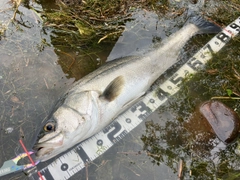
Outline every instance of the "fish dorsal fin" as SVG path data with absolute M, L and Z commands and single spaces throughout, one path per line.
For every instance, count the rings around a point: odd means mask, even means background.
M 117 77 L 113 80 L 111 82 L 106 88 L 100 97 L 102 97 L 109 101 L 112 101 L 118 97 L 121 92 L 123 88 L 125 83 L 124 82 L 124 78 L 123 76 L 119 76 Z

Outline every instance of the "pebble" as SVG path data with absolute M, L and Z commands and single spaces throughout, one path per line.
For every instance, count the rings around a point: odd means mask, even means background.
M 5 134 L 9 134 L 13 132 L 13 128 L 11 127 L 9 127 L 5 129 Z

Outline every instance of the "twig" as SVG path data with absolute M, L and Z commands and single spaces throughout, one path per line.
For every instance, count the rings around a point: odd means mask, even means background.
M 95 171 L 97 171 L 103 166 L 110 161 L 108 160 L 105 161 L 104 159 Z
M 136 152 L 132 151 L 133 152 L 128 151 L 130 152 L 117 152 L 117 154 L 127 154 L 125 155 L 131 154 L 138 155 L 144 152 L 140 151 Z M 145 151 L 144 153 L 146 153 Z
M 49 89 L 46 79 L 44 77 L 45 86 L 46 84 L 47 89 Z
M 0 29 L 0 35 L 4 34 L 6 30 L 10 23 L 14 21 L 16 17 L 17 12 L 22 0 L 17 0 L 13 2 L 16 4 L 14 4 L 16 8 L 14 12 L 13 17 L 9 20 L 8 21 L 3 27 L 4 28 Z M 0 12 L 4 12 L 2 11 L 0 11 Z
M 88 180 L 88 163 L 85 163 L 86 176 L 86 180 Z
M 137 173 L 133 170 L 126 166 L 124 167 L 126 168 L 133 172 L 135 175 L 140 177 L 140 174 Z
M 179 161 L 178 175 L 178 180 L 180 180 L 182 177 L 183 165 L 183 161 L 181 158 Z
M 12 20 L 15 20 L 17 12 L 22 0 L 18 0 L 13 2 L 15 2 L 15 4 L 16 8 L 14 12 L 14 14 L 12 18 Z
M 240 8 L 239 7 L 235 7 L 238 5 L 237 4 L 233 5 L 229 4 L 229 6 L 239 11 L 240 11 Z
M 115 34 L 122 33 L 122 29 L 121 31 L 113 32 L 106 35 L 100 39 L 99 38 L 98 44 L 103 40 L 110 36 Z
M 236 100 L 240 100 L 240 97 L 225 97 L 219 96 L 221 97 L 216 96 L 218 97 L 213 97 L 211 98 L 212 100 L 217 99 L 223 99 Z
M 36 23 L 38 23 L 39 18 L 42 23 L 43 21 L 43 20 L 41 16 L 34 8 L 30 6 L 30 9 L 33 11 L 31 11 Z M 36 16 L 37 16 L 37 17 L 36 18 Z
M 143 154 L 154 157 L 161 157 L 161 155 L 159 154 L 153 154 L 149 152 L 141 151 L 137 151 L 139 152 L 116 152 L 119 154 L 124 154 L 129 155 L 127 154 L 139 155 Z
M 59 51 L 59 52 L 64 54 L 68 56 L 73 60 L 69 67 L 68 66 L 68 70 L 69 72 L 72 66 L 76 60 L 76 59 L 69 54 L 62 51 Z

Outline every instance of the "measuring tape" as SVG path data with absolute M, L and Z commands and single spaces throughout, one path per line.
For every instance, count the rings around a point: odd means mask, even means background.
M 50 180 L 62 180 L 68 179 L 85 167 L 85 164 L 97 158 L 105 152 L 117 142 L 120 140 L 137 126 L 153 112 L 168 100 L 169 96 L 174 95 L 180 88 L 180 84 L 182 80 L 186 75 L 195 73 L 201 67 L 216 53 L 223 48 L 230 39 L 239 34 L 240 30 L 240 17 L 225 28 L 218 34 L 214 37 L 190 59 L 174 74 L 167 80 L 152 91 L 147 94 L 143 99 L 117 118 L 109 125 L 101 131 L 90 138 L 82 142 L 74 148 L 58 158 L 44 168 L 39 170 L 36 168 L 30 171 L 28 177 L 33 180 L 40 180 L 38 173 L 39 171 L 42 175 L 43 179 Z

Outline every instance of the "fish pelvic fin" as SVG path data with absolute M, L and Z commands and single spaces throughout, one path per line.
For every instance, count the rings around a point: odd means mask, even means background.
M 100 97 L 102 97 L 107 100 L 110 101 L 112 101 L 117 98 L 122 91 L 123 88 L 125 83 L 124 78 L 123 76 L 119 76 L 117 77 L 113 80 L 110 83 L 106 88 Z
M 211 33 L 217 33 L 221 31 L 222 29 L 221 27 L 216 24 L 212 22 L 210 22 L 201 16 L 199 15 L 192 17 L 189 18 L 189 23 L 191 23 L 197 26 L 199 30 L 198 34 Z

